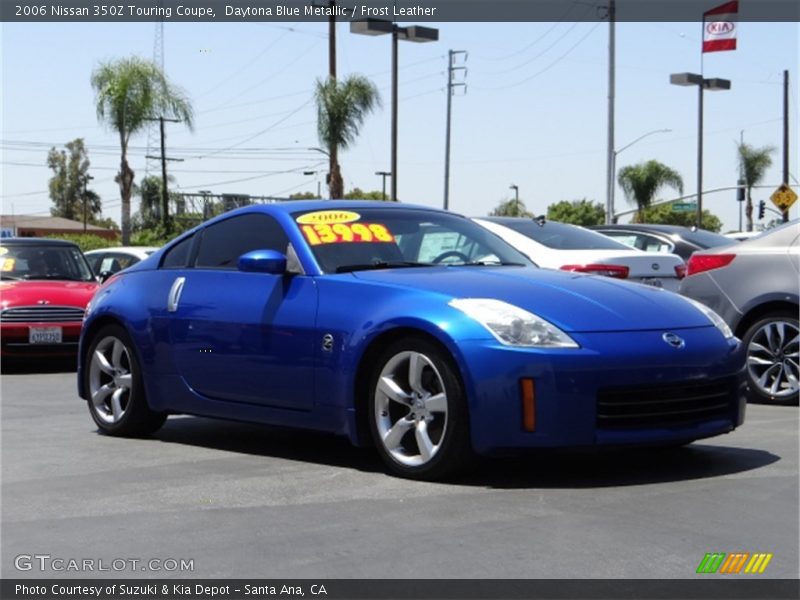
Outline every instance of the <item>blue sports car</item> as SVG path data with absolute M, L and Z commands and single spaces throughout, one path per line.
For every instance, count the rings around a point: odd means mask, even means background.
M 743 422 L 745 406 L 742 391 L 744 356 L 740 343 L 713 310 L 670 292 L 604 277 L 540 269 L 498 237 L 464 217 L 430 208 L 375 202 L 299 201 L 246 207 L 221 215 L 180 236 L 141 262 L 113 276 L 97 292 L 86 311 L 79 349 L 78 389 L 100 431 L 119 436 L 148 435 L 160 427 L 168 415 L 179 413 L 316 429 L 346 435 L 356 445 L 374 444 L 391 473 L 428 480 L 445 477 L 468 465 L 474 454 L 504 454 L 531 448 L 634 445 L 675 445 L 732 431 Z

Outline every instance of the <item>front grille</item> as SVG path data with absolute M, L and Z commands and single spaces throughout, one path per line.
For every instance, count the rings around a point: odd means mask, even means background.
M 18 307 L 6 309 L 0 312 L 0 322 L 7 323 L 50 322 L 82 322 L 84 315 L 84 309 L 75 307 L 55 306 L 31 306 L 27 307 Z
M 646 386 L 607 388 L 600 391 L 597 400 L 597 427 L 604 430 L 617 429 L 673 427 L 691 425 L 717 418 L 724 418 L 730 416 L 730 411 L 736 400 L 734 379 L 723 379 L 712 381 Z

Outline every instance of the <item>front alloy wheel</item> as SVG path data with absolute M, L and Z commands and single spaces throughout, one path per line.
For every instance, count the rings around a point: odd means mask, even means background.
M 403 476 L 432 479 L 452 474 L 461 468 L 471 455 L 464 397 L 461 385 L 447 355 L 432 344 L 424 340 L 409 339 L 393 344 L 383 355 L 373 378 L 370 417 L 373 436 L 381 456 L 392 471 Z
M 798 343 L 800 336 L 797 318 L 787 314 L 773 314 L 751 325 L 744 337 L 747 351 L 747 371 L 749 388 L 753 397 L 758 400 L 780 403 L 796 402 L 798 397 L 800 373 L 798 357 Z

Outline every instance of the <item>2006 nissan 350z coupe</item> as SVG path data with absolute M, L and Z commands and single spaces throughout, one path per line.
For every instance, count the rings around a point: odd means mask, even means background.
M 475 454 L 510 454 L 527 448 L 638 445 L 677 445 L 731 431 L 744 421 L 742 382 L 744 358 L 740 343 L 711 309 L 667 291 L 604 277 L 539 269 L 501 239 L 462 216 L 429 208 L 378 202 L 298 201 L 246 207 L 221 215 L 180 236 L 148 258 L 109 279 L 92 299 L 82 328 L 77 386 L 101 432 L 130 437 L 152 433 L 172 414 L 180 413 L 313 429 L 343 434 L 359 445 L 374 444 L 391 473 L 432 480 L 450 475 L 468 465 Z

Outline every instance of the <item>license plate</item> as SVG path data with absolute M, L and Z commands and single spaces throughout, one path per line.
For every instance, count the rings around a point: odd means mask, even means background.
M 58 344 L 62 343 L 62 327 L 31 327 L 29 330 L 29 344 Z
M 664 287 L 661 279 L 655 278 L 641 278 L 640 283 L 651 286 L 660 288 Z

